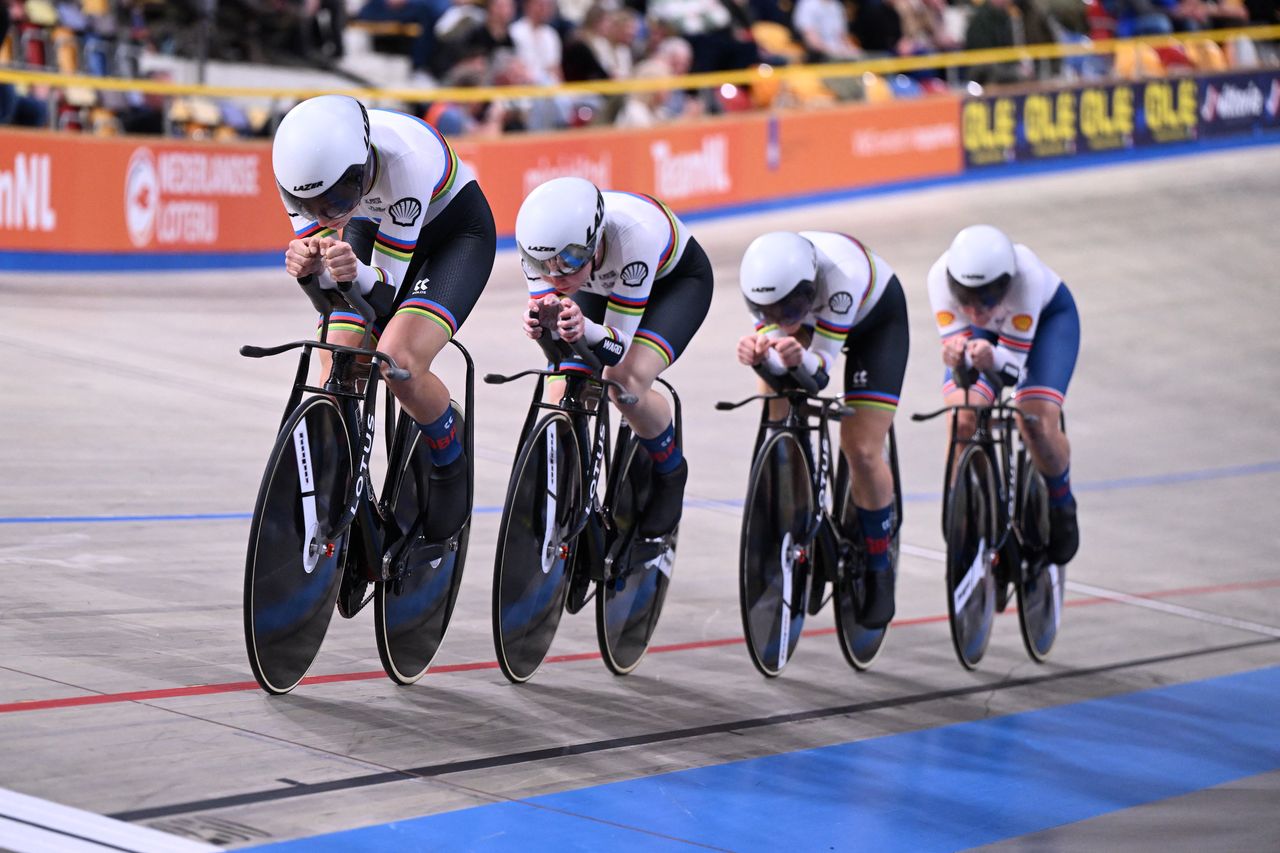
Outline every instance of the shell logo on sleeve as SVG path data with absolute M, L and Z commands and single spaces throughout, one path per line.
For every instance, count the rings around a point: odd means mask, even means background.
M 848 293 L 844 291 L 839 291 L 831 296 L 828 303 L 830 309 L 834 312 L 840 314 L 846 314 L 853 305 L 853 297 Z
M 1018 314 L 1013 317 L 1011 322 L 1015 329 L 1022 332 L 1028 331 L 1033 324 L 1033 320 L 1031 316 L 1026 314 Z
M 952 324 L 956 319 L 955 315 L 951 312 L 943 310 L 936 313 L 937 326 L 944 328 Z
M 649 270 L 648 266 L 643 262 L 637 261 L 627 264 L 622 270 L 620 276 L 622 283 L 628 286 L 635 287 L 642 285 L 648 276 Z
M 403 227 L 413 226 L 423 210 L 421 204 L 417 199 L 410 197 L 405 197 L 392 204 L 388 211 L 394 224 Z

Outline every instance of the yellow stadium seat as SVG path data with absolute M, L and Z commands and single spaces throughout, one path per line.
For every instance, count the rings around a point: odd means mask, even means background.
M 78 108 L 94 107 L 97 103 L 97 91 L 91 88 L 80 86 L 68 86 L 64 91 L 64 98 L 67 103 Z
M 13 43 L 14 37 L 11 32 L 0 44 L 0 65 L 13 65 Z
M 80 63 L 79 41 L 77 35 L 70 29 L 66 27 L 57 27 L 53 33 L 53 39 L 57 71 L 64 74 L 74 74 L 78 72 Z
M 807 71 L 786 75 L 785 86 L 788 93 L 800 104 L 808 106 L 814 106 L 832 103 L 835 99 L 834 95 L 817 74 Z
M 1126 79 L 1164 76 L 1164 67 L 1155 48 L 1148 44 L 1119 43 L 1116 47 L 1114 56 L 1116 76 Z
M 212 128 L 221 124 L 222 120 L 221 110 L 214 101 L 204 98 L 192 98 L 191 103 L 191 121 L 202 126 Z
M 1196 69 L 1212 71 L 1225 71 L 1228 67 L 1227 58 L 1221 47 L 1215 42 L 1206 38 L 1199 38 L 1187 41 L 1184 46 L 1187 54 Z
M 109 0 L 81 0 L 82 11 L 87 15 L 92 16 L 106 16 L 110 11 Z
M 122 131 L 118 116 L 109 109 L 99 107 L 92 110 L 90 117 L 91 128 L 94 135 L 101 136 L 112 136 L 119 135 Z
M 871 72 L 867 72 L 862 75 L 862 81 L 864 93 L 864 99 L 869 103 L 883 103 L 894 100 L 893 90 L 888 82 L 882 77 Z
M 752 37 L 761 50 L 767 53 L 786 57 L 797 62 L 804 59 L 805 53 L 804 48 L 795 42 L 790 32 L 783 24 L 767 21 L 759 21 L 751 25 Z

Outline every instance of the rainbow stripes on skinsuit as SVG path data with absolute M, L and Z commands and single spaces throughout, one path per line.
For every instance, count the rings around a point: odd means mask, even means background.
M 983 398 L 989 403 L 994 402 L 995 397 L 994 390 L 985 379 L 980 378 L 977 383 L 971 386 L 969 390 Z M 954 392 L 963 390 L 958 387 L 952 378 L 947 378 L 943 385 L 943 395 L 948 395 Z
M 815 325 L 815 332 L 823 337 L 833 340 L 842 341 L 847 337 L 849 331 L 852 327 L 852 323 L 846 325 L 842 325 L 817 317 Z
M 854 391 L 845 393 L 842 398 L 845 405 L 852 407 L 866 407 L 895 413 L 899 403 L 899 397 L 885 393 L 872 391 Z
M 666 205 L 654 198 L 645 194 L 625 192 L 624 194 L 640 199 L 656 206 L 662 213 L 667 220 L 669 228 L 669 236 L 668 241 L 659 258 L 654 276 L 655 280 L 668 272 L 673 263 L 676 248 L 678 244 L 677 221 L 674 215 Z
M 391 237 L 380 231 L 375 235 L 374 249 L 379 252 L 395 260 L 406 264 L 411 261 L 416 247 L 416 240 L 408 241 Z
M 324 228 L 317 222 L 312 222 L 299 229 L 295 229 L 295 236 L 300 239 L 329 236 L 336 233 L 335 229 Z
M 456 332 L 458 325 L 454 315 L 444 306 L 434 301 L 420 297 L 413 297 L 405 300 L 396 311 L 396 316 L 407 314 L 425 317 L 442 327 L 451 339 Z
M 637 343 L 645 345 L 658 352 L 668 366 L 674 361 L 675 355 L 673 347 L 660 335 L 647 329 L 639 329 L 635 332 L 634 339 Z
M 615 292 L 610 295 L 608 301 L 608 308 L 626 316 L 638 317 L 642 316 L 648 301 L 647 297 L 638 299 L 626 297 Z
M 337 332 L 348 332 L 363 335 L 366 329 L 363 319 L 360 315 L 352 312 L 334 311 L 330 316 L 328 327 L 330 333 Z M 375 325 L 372 336 L 373 341 L 377 341 L 382 330 Z M 322 314 L 317 323 L 317 335 L 323 328 L 324 318 Z

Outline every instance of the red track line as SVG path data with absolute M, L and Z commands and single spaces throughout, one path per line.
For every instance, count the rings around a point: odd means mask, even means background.
M 0 714 L 7 713 L 208 695 L 258 690 L 258 683 L 251 681 L 225 683 L 39 700 L 30 700 L 0 704 Z M 1131 595 L 1141 598 L 1162 598 L 1280 587 L 1280 579 L 1184 588 Z M 731 637 L 656 646 L 649 648 L 649 654 L 657 654 L 705 649 L 745 643 L 744 637 Z M 310 676 L 303 679 L 301 684 L 310 685 L 371 680 L 385 677 L 385 672 L 372 671 Z M 498 669 L 496 660 L 433 666 L 426 675 L 432 675 Z M 545 661 L 548 665 L 601 659 L 599 651 L 548 656 Z M 894 626 L 899 628 L 948 621 L 946 614 L 894 621 Z M 1065 601 L 1063 606 L 1070 607 L 1117 603 L 1109 599 L 1084 598 Z M 835 633 L 836 627 L 806 630 L 803 636 L 822 636 Z M 1011 608 L 1003 615 L 1011 615 L 1017 611 Z

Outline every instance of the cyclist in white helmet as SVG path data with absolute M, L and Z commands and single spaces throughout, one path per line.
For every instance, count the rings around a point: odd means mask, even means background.
M 284 117 L 274 137 L 272 157 L 275 177 L 296 235 L 285 252 L 285 270 L 293 277 L 316 275 L 321 287 L 332 288 L 340 281 L 354 281 L 377 311 L 373 332 L 377 347 L 410 371 L 410 380 L 386 382 L 405 410 L 420 424 L 433 459 L 430 516 L 424 520 L 424 535 L 438 542 L 447 539 L 467 521 L 471 507 L 460 430 L 451 407 L 449 390 L 431 370 L 433 359 L 462 325 L 488 280 L 495 254 L 496 236 L 491 210 L 469 167 L 460 161 L 443 136 L 426 122 L 404 113 L 368 109 L 348 96 L 326 95 L 301 102 Z M 365 330 L 362 318 L 351 311 L 334 311 L 329 320 L 329 341 L 357 346 Z
M 1048 555 L 1053 562 L 1064 566 L 1076 553 L 1079 543 L 1076 504 L 1069 482 L 1070 446 L 1060 424 L 1060 415 L 1079 350 L 1080 320 L 1074 300 L 1063 279 L 1024 245 L 1013 243 L 1001 230 L 989 225 L 976 225 L 960 230 L 948 250 L 935 262 L 928 275 L 928 291 L 942 343 L 943 361 L 947 369 L 944 379 L 944 398 L 948 404 L 965 403 L 966 392 L 954 383 L 955 371 L 978 371 L 995 376 L 1016 387 L 1014 398 L 1019 410 L 1036 416 L 1030 420 L 1019 417 L 1019 426 L 1035 465 L 1049 485 L 1051 531 Z M 990 403 L 997 394 L 986 377 L 974 376 L 973 391 Z M 971 435 L 976 421 L 971 413 L 962 413 L 959 428 L 963 436 Z
M 674 431 L 673 416 L 666 399 L 651 388 L 655 378 L 680 356 L 706 316 L 714 289 L 711 262 L 684 225 L 662 202 L 645 195 L 601 190 L 585 179 L 569 177 L 551 180 L 534 189 L 524 201 L 516 219 L 516 239 L 531 296 L 522 323 L 527 336 L 537 339 L 543 331 L 533 314 L 543 305 L 561 305 L 556 334 L 568 343 L 583 339 L 605 366 L 605 376 L 620 382 L 639 398 L 635 405 L 618 406 L 651 458 L 657 477 L 638 532 L 644 537 L 660 537 L 672 531 L 679 520 L 688 468 Z
M 852 474 L 850 489 L 869 560 L 869 582 L 859 621 L 869 628 L 884 627 L 895 613 L 894 574 L 889 548 L 893 523 L 893 479 L 882 451 L 898 405 L 909 348 L 909 331 L 905 294 L 891 266 L 853 237 L 832 232 L 770 232 L 755 239 L 746 250 L 740 266 L 740 288 L 756 323 L 756 331 L 741 338 L 736 349 L 739 362 L 749 366 L 761 366 L 781 379 L 793 370 L 809 375 L 820 389 L 827 385 L 841 350 L 845 352 L 843 400 L 858 413 L 841 421 L 841 447 Z M 785 401 L 776 401 L 771 416 L 782 418 Z

